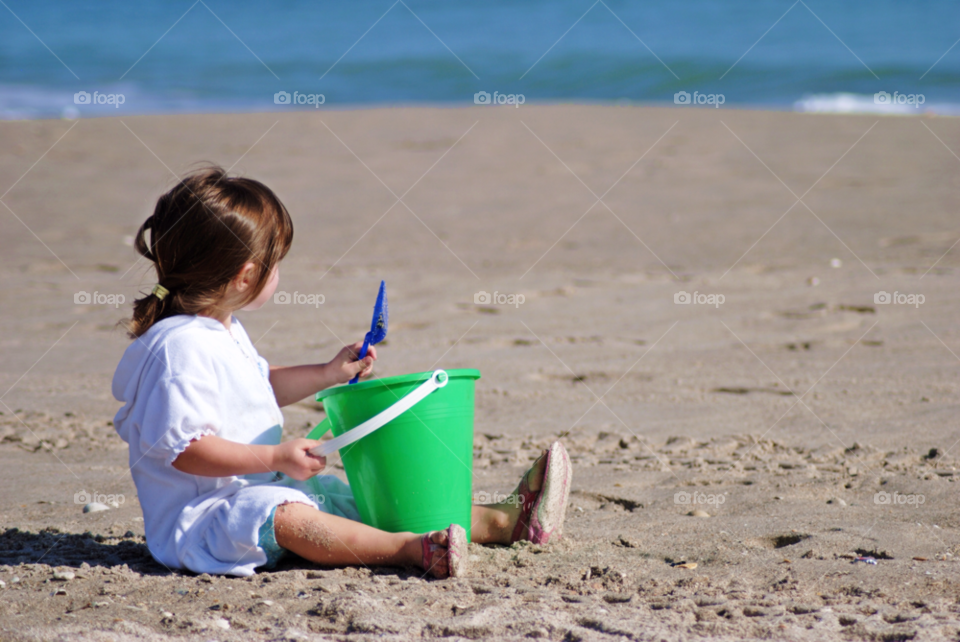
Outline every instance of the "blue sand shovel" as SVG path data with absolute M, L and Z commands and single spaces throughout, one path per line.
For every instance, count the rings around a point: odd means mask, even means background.
M 382 341 L 387 336 L 388 322 L 388 305 L 385 288 L 385 282 L 381 281 L 380 287 L 373 314 L 371 329 L 365 336 L 363 345 L 357 360 L 363 360 L 367 355 L 369 346 L 374 345 Z M 359 374 L 348 383 L 353 384 L 358 382 Z
M 384 281 L 381 281 L 380 287 L 372 318 L 371 329 L 365 336 L 363 345 L 357 360 L 363 360 L 367 355 L 370 346 L 381 342 L 387 336 L 388 316 L 388 305 Z M 307 435 L 308 439 L 318 439 L 333 427 L 329 417 L 326 418 Z M 359 374 L 348 383 L 353 384 L 358 382 Z

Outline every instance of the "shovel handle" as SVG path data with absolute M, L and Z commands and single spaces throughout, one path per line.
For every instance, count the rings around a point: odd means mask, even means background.
M 369 344 L 371 339 L 370 334 L 371 333 L 367 333 L 365 337 L 363 345 L 358 357 L 358 361 L 363 360 L 367 356 Z M 359 378 L 359 372 L 354 378 L 349 381 L 349 384 L 354 384 L 358 382 Z

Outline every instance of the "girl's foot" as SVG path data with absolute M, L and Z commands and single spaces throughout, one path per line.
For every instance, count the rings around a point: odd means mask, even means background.
M 422 555 L 422 567 L 436 578 L 461 577 L 465 575 L 467 570 L 467 543 L 466 532 L 460 525 L 452 524 L 446 529 L 425 534 L 421 537 Z
M 567 451 L 560 442 L 554 442 L 550 447 L 524 476 L 515 492 L 517 503 L 520 507 L 520 512 L 510 540 L 511 543 L 521 540 L 527 540 L 537 544 L 546 544 L 560 539 L 569 497 L 572 474 L 572 469 Z

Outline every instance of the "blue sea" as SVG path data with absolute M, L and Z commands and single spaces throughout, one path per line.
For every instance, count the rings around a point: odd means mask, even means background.
M 33 0 L 5 0 L 0 7 L 0 119 L 19 119 L 192 112 L 318 110 L 388 105 L 468 105 L 488 100 L 508 104 L 572 102 L 659 104 L 841 112 L 960 113 L 960 2 L 939 0 L 857 2 L 844 0 L 708 0 L 627 2 L 619 0 L 484 1 L 394 0 L 345 2 L 286 0 L 270 3 L 219 0 L 74 2 Z

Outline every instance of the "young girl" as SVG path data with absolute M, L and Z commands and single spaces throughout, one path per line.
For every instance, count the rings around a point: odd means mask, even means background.
M 349 487 L 332 475 L 318 476 L 311 485 L 323 489 L 321 500 L 304 482 L 324 470 L 325 459 L 308 453 L 319 441 L 295 439 L 281 443 L 283 417 L 280 409 L 332 385 L 345 383 L 357 374 L 368 376 L 377 357 L 373 347 L 364 360 L 356 360 L 361 343 L 344 347 L 329 363 L 287 367 L 267 366 L 233 312 L 258 309 L 273 295 L 279 280 L 278 266 L 291 245 L 294 230 L 287 210 L 269 188 L 254 180 L 228 176 L 220 167 L 209 167 L 190 174 L 161 198 L 136 235 L 135 248 L 156 268 L 158 283 L 149 295 L 135 301 L 129 328 L 133 342 L 126 350 L 113 379 L 113 395 L 124 404 L 115 417 L 116 432 L 129 444 L 129 461 L 144 515 L 147 544 L 153 556 L 167 567 L 244 576 L 274 565 L 288 550 L 319 565 L 417 565 L 438 578 L 466 573 L 466 537 L 461 524 L 426 534 L 384 532 L 362 524 Z M 514 495 L 500 503 L 472 507 L 472 541 L 506 544 L 522 539 L 544 544 L 560 537 L 570 488 L 571 468 L 566 450 L 556 441 L 523 477 Z

